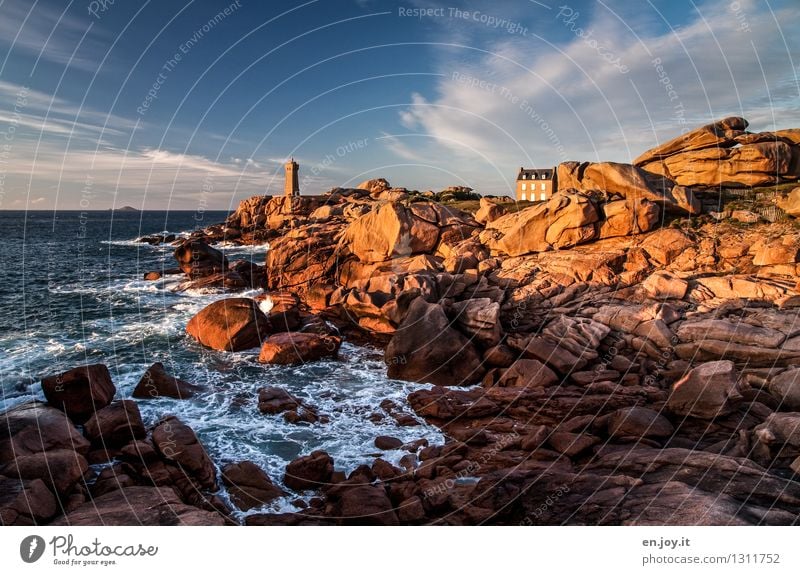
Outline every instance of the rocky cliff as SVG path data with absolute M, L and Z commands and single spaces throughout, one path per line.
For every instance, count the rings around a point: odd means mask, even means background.
M 257 197 L 244 201 L 226 223 L 197 234 L 188 241 L 271 242 L 263 268 L 227 262 L 221 254 L 185 243 L 175 253 L 188 282 L 221 277 L 214 285 L 226 292 L 240 289 L 232 274 L 261 279 L 274 305 L 267 313 L 248 298 L 231 297 L 206 307 L 187 327 L 189 335 L 218 350 L 262 346 L 260 361 L 286 364 L 335 355 L 342 336 L 384 347 L 390 377 L 433 384 L 407 397 L 414 414 L 439 426 L 449 438 L 443 446 L 399 445 L 390 438 L 376 438 L 376 449 L 407 449 L 399 467 L 380 458 L 345 477 L 327 454 L 318 451 L 296 459 L 286 470 L 285 488 L 319 490 L 308 509 L 297 513 L 250 515 L 248 524 L 479 524 L 796 524 L 800 522 L 800 337 L 797 324 L 800 229 L 792 219 L 769 223 L 753 218 L 724 219 L 703 213 L 694 187 L 795 181 L 798 177 L 797 130 L 750 135 L 742 118 L 727 118 L 646 152 L 632 164 L 569 162 L 558 167 L 559 191 L 550 200 L 509 214 L 511 206 L 483 200 L 476 216 L 371 180 L 354 189 L 337 189 L 321 196 L 294 198 Z M 197 453 L 185 463 L 195 470 L 176 511 L 190 522 L 216 521 L 213 495 L 202 504 L 186 495 L 191 485 L 213 494 L 205 459 Z M 268 387 L 257 400 L 264 413 L 285 413 L 289 421 L 324 423 L 320 415 L 282 390 Z M 158 470 L 167 486 L 174 462 L 160 454 L 140 465 L 128 465 L 127 481 L 136 486 Z M 47 510 L 20 511 L 22 494 L 43 489 L 32 471 L 8 507 L 26 522 Z M 381 416 L 412 426 L 415 418 L 389 400 Z M 258 494 L 281 491 L 261 477 Z M 147 446 L 159 441 L 156 433 L 129 444 Z

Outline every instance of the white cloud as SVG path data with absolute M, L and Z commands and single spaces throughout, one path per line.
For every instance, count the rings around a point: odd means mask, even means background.
M 800 52 L 799 37 L 778 26 L 793 26 L 799 11 L 788 8 L 774 15 L 753 0 L 740 0 L 741 15 L 733 12 L 729 1 L 703 4 L 688 24 L 675 32 L 657 32 L 640 22 L 621 20 L 601 4 L 569 25 L 556 18 L 557 11 L 540 11 L 541 17 L 550 19 L 550 27 L 564 28 L 572 39 L 556 48 L 530 32 L 525 36 L 504 36 L 485 45 L 489 53 L 465 60 L 465 54 L 447 51 L 438 66 L 444 78 L 438 82 L 434 98 L 412 95 L 412 105 L 400 112 L 400 122 L 408 128 L 429 135 L 438 143 L 438 154 L 458 162 L 465 174 L 474 172 L 476 163 L 512 171 L 520 165 L 553 165 L 567 159 L 629 161 L 646 149 L 695 126 L 729 115 L 744 115 L 756 131 L 800 125 L 797 71 L 792 68 L 791 56 Z M 490 194 L 503 186 L 502 181 L 485 169 L 474 186 Z M 595 45 L 569 31 L 578 28 L 590 33 Z M 664 71 L 661 77 L 653 62 L 659 58 Z M 665 76 L 672 85 L 672 93 L 664 86 Z M 402 148 L 395 148 L 400 157 L 406 157 Z M 747 27 L 743 29 L 741 14 L 745 15 Z
M 97 26 L 92 25 L 96 22 L 87 12 L 84 17 L 67 13 L 71 4 L 62 9 L 49 6 L 43 2 L 30 2 L 26 0 L 5 0 L 0 6 L 0 41 L 14 51 L 23 52 L 35 58 L 66 65 L 73 69 L 94 72 L 102 58 L 97 58 L 97 54 L 104 54 L 105 50 L 99 38 L 102 33 Z
M 104 148 L 97 152 L 93 150 L 69 149 L 57 142 L 47 141 L 38 145 L 21 143 L 14 146 L 11 157 L 5 167 L 5 191 L 4 206 L 19 206 L 27 201 L 28 189 L 39 190 L 55 187 L 57 194 L 30 202 L 65 209 L 77 209 L 83 196 L 90 195 L 92 208 L 98 209 L 125 204 L 142 205 L 151 209 L 162 209 L 168 200 L 172 208 L 194 209 L 201 203 L 208 209 L 235 205 L 238 199 L 258 193 L 266 193 L 272 175 L 240 165 L 220 163 L 198 155 L 178 153 L 160 149 L 134 149 Z

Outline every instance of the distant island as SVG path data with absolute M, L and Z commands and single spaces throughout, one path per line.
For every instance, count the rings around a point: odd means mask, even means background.
M 113 208 L 109 209 L 109 211 L 114 212 L 139 212 L 141 211 L 131 206 L 124 206 L 120 208 Z

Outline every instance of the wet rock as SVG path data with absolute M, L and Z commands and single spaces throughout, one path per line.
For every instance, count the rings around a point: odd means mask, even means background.
M 268 320 L 255 301 L 249 298 L 229 298 L 212 303 L 203 309 L 189 321 L 186 327 L 187 333 L 205 346 L 221 351 L 240 351 L 258 347 L 271 331 Z
M 134 440 L 144 438 L 146 434 L 145 428 L 136 402 L 129 400 L 118 400 L 99 410 L 85 423 L 85 435 L 95 444 L 113 447 L 124 445 Z
M 408 400 L 412 408 L 419 416 L 443 420 L 450 420 L 459 417 L 468 419 L 494 415 L 500 412 L 502 408 L 494 402 L 483 396 L 482 390 L 468 391 L 454 390 L 439 386 L 435 386 L 428 390 L 419 390 L 409 394 Z
M 313 361 L 328 357 L 335 357 L 341 344 L 341 338 L 334 336 L 322 335 L 313 333 L 283 332 L 275 334 L 266 338 L 262 345 L 258 360 L 262 363 L 285 365 L 295 365 Z
M 151 365 L 143 375 L 132 394 L 133 398 L 146 399 L 155 399 L 161 397 L 168 397 L 176 399 L 185 399 L 190 397 L 200 390 L 199 387 L 170 375 L 166 371 L 162 363 L 158 362 Z
M 738 389 L 737 374 L 733 361 L 722 360 L 704 363 L 688 372 L 685 376 L 673 385 L 666 405 L 673 414 L 708 419 L 731 413 L 735 408 L 737 402 L 741 400 L 741 395 Z
M 175 463 L 181 470 L 195 481 L 202 488 L 215 491 L 217 488 L 215 467 L 192 429 L 174 416 L 168 416 L 160 421 L 152 431 L 152 441 L 158 451 L 166 461 Z
M 62 410 L 76 423 L 83 423 L 97 410 L 109 404 L 114 396 L 116 389 L 112 381 L 108 368 L 102 364 L 94 364 L 75 368 L 57 375 L 47 377 L 42 380 L 42 388 L 48 403 Z
M 228 491 L 232 501 L 240 510 L 244 511 L 264 505 L 286 494 L 280 488 L 274 485 L 268 475 L 250 460 L 226 465 L 222 470 L 222 481 L 228 487 Z
M 374 442 L 375 447 L 382 450 L 394 450 L 399 449 L 403 446 L 403 442 L 399 439 L 394 437 L 388 436 L 377 436 Z
M 228 262 L 224 255 L 219 251 L 211 247 L 202 240 L 189 240 L 177 247 L 174 253 L 174 256 L 181 270 L 191 278 L 195 279 L 219 273 L 225 272 L 228 268 Z
M 557 451 L 569 457 L 574 457 L 587 450 L 600 442 L 599 438 L 585 434 L 581 434 L 568 432 L 557 431 L 550 434 L 547 440 L 550 446 Z
M 259 389 L 258 396 L 258 407 L 261 413 L 273 415 L 280 413 L 284 413 L 284 418 L 290 423 L 297 423 L 301 422 L 314 423 L 320 421 L 326 423 L 328 418 L 319 416 L 316 409 L 297 398 L 285 390 L 278 387 L 270 386 L 265 388 Z
M 334 468 L 334 461 L 326 452 L 318 450 L 306 456 L 302 456 L 294 460 L 287 465 L 284 477 L 284 484 L 291 489 L 298 491 L 321 488 L 330 483 Z

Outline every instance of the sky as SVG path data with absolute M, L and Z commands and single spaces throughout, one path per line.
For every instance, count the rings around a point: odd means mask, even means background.
M 667 0 L 501 1 L 267 0 L 92 0 L 0 0 L 0 209 L 25 210 L 135 208 L 186 210 L 232 209 L 243 197 L 283 191 L 283 163 L 291 156 L 300 164 L 301 194 L 320 194 L 334 187 L 353 187 L 365 179 L 385 177 L 393 186 L 436 191 L 452 185 L 468 186 L 483 194 L 511 194 L 518 167 L 550 167 L 567 160 L 629 162 L 645 150 L 693 128 L 730 115 L 745 116 L 754 132 L 800 126 L 800 4 L 795 0 Z

